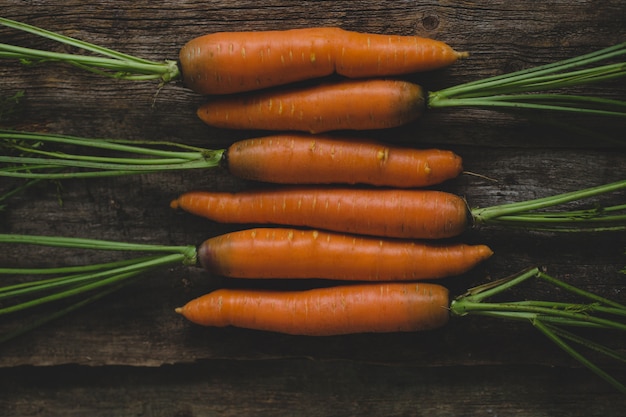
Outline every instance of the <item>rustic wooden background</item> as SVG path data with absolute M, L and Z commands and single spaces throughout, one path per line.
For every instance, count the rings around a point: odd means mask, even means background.
M 0 416 L 226 416 L 230 415 L 527 416 L 618 416 L 626 403 L 612 388 L 581 367 L 525 323 L 504 323 L 489 319 L 458 319 L 442 330 L 416 334 L 364 335 L 321 338 L 295 337 L 236 329 L 204 329 L 191 325 L 172 312 L 175 307 L 224 283 L 196 269 L 180 267 L 160 271 L 102 301 L 0 347 Z M 172 59 L 186 40 L 211 31 L 279 29 L 327 25 L 378 33 L 417 34 L 445 40 L 459 50 L 471 51 L 471 57 L 441 72 L 406 77 L 434 89 L 585 53 L 626 40 L 626 4 L 623 0 L 465 1 L 223 1 L 128 2 L 68 0 L 61 2 L 0 0 L 2 15 L 145 58 Z M 464 157 L 466 169 L 493 179 L 465 175 L 440 187 L 466 196 L 472 206 L 484 206 L 527 199 L 623 179 L 626 173 L 624 149 L 588 135 L 551 128 L 547 114 L 531 122 L 525 115 L 458 109 L 432 113 L 407 128 L 363 134 L 382 140 L 453 149 Z M 102 78 L 62 65 L 26 67 L 3 61 L 0 65 L 0 91 L 3 98 L 24 90 L 17 114 L 2 121 L 3 127 L 94 137 L 171 140 L 213 148 L 223 148 L 236 139 L 255 136 L 258 132 L 211 130 L 196 119 L 195 108 L 204 99 L 175 84 L 158 90 L 156 83 L 133 83 Z M 47 183 L 13 199 L 0 215 L 0 232 L 76 236 L 161 244 L 194 244 L 231 228 L 170 211 L 167 203 L 178 194 L 193 188 L 232 190 L 254 186 L 217 169 L 204 172 L 188 172 L 63 182 L 61 189 Z M 626 265 L 624 234 L 563 236 L 485 229 L 467 232 L 464 241 L 489 243 L 497 254 L 473 273 L 445 281 L 455 295 L 470 286 L 536 265 L 581 287 L 626 303 L 626 277 L 618 271 Z M 54 265 L 103 260 L 103 254 L 18 247 L 0 248 L 1 265 Z M 558 122 L 577 122 L 620 140 L 624 135 L 624 122 L 560 117 Z M 561 293 L 532 283 L 516 291 L 515 296 L 564 298 Z M 49 43 L 2 28 L 0 41 L 44 47 Z M 588 90 L 624 99 L 624 81 Z M 626 368 L 601 359 L 614 375 L 626 382 Z M 626 338 L 609 333 L 603 338 L 624 351 Z M 0 321 L 3 330 L 16 323 L 15 316 Z M 15 185 L 2 179 L 2 191 Z

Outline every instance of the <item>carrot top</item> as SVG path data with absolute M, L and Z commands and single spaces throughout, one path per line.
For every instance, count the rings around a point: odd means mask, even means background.
M 49 61 L 65 62 L 94 73 L 114 78 L 132 80 L 159 80 L 164 83 L 179 79 L 181 75 L 177 62 L 172 60 L 166 60 L 162 62 L 156 62 L 136 57 L 53 32 L 27 24 L 0 17 L 0 24 L 15 29 L 21 30 L 95 54 L 96 55 L 87 55 L 60 53 L 49 51 L 44 51 L 5 44 L 0 44 L 0 58 L 8 58 L 17 59 L 27 64 L 32 62 Z

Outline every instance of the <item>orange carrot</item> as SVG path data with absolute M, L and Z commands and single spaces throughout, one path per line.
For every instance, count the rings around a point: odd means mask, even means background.
M 298 335 L 321 336 L 361 333 L 406 332 L 435 329 L 445 325 L 449 318 L 449 294 L 446 288 L 437 284 L 417 283 L 375 283 L 321 288 L 302 291 L 283 291 L 220 289 L 191 301 L 175 311 L 198 325 L 220 327 L 231 326 Z
M 385 35 L 353 32 L 331 27 L 321 27 L 280 31 L 250 32 L 222 32 L 205 35 L 189 41 L 180 51 L 179 58 L 185 85 L 194 91 L 206 94 L 223 94 L 260 89 L 329 75 L 335 73 L 352 78 L 360 78 L 404 74 L 446 67 L 467 54 L 457 52 L 443 42 L 414 36 Z
M 273 279 L 278 278 L 309 279 L 314 278 L 340 280 L 377 281 L 399 281 L 442 278 L 465 273 L 494 254 L 490 248 L 484 245 L 450 244 L 443 245 L 427 244 L 410 240 L 384 239 L 357 236 L 319 231 L 276 228 L 255 228 L 228 233 L 208 239 L 198 248 L 198 259 L 205 269 L 215 274 L 233 278 Z
M 341 232 L 389 237 L 424 239 L 446 238 L 459 235 L 467 228 L 469 215 L 465 201 L 460 197 L 450 193 L 428 190 L 370 189 L 315 187 L 288 187 L 279 189 L 252 190 L 236 193 L 214 192 L 188 192 L 171 202 L 171 208 L 176 208 L 223 223 L 265 223 L 304 226 Z
M 210 126 L 234 129 L 287 130 L 320 133 L 336 130 L 366 130 L 390 128 L 400 126 L 417 119 L 426 108 L 426 98 L 421 87 L 407 81 L 371 79 L 373 80 L 354 80 L 278 90 L 274 90 L 216 98 L 200 106 L 197 112 L 199 118 Z
M 388 145 L 369 140 L 314 136 L 299 134 L 285 134 L 239 141 L 230 146 L 225 155 L 229 172 L 240 178 L 274 183 L 295 184 L 328 184 L 332 183 L 365 184 L 408 188 L 434 185 L 456 177 L 463 171 L 462 158 L 450 151 L 431 149 L 421 150 Z

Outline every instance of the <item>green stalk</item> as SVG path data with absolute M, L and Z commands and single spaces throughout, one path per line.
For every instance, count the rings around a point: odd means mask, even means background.
M 472 208 L 470 212 L 475 225 L 487 225 L 510 226 L 536 230 L 569 232 L 576 231 L 603 231 L 608 230 L 617 231 L 626 230 L 626 208 L 625 204 L 582 210 L 563 210 L 556 212 L 538 211 L 545 209 L 572 202 L 622 190 L 626 188 L 626 179 L 616 182 L 552 196 L 525 201 L 482 208 Z
M 88 55 L 70 54 L 51 52 L 21 47 L 0 43 L 0 58 L 17 59 L 23 62 L 61 62 L 68 63 L 89 71 L 114 78 L 130 80 L 144 80 L 157 79 L 164 83 L 181 79 L 181 73 L 176 61 L 168 60 L 161 62 L 156 62 L 136 57 L 109 49 L 20 22 L 0 17 L 0 25 L 26 32 L 93 53 L 98 56 Z
M 0 287 L 0 297 L 3 301 L 0 316 L 18 312 L 69 298 L 87 297 L 77 302 L 27 326 L 0 336 L 0 343 L 57 318 L 124 286 L 133 281 L 143 274 L 161 267 L 172 265 L 197 265 L 197 254 L 195 246 L 174 246 L 131 243 L 92 239 L 46 236 L 0 234 L 0 243 L 32 245 L 81 249 L 148 253 L 149 255 L 116 261 L 96 264 L 43 268 L 18 268 L 4 267 L 0 268 L 0 275 L 44 275 L 48 278 L 23 283 L 11 284 Z M 9 300 L 18 300 L 13 304 L 9 304 Z
M 188 169 L 205 169 L 219 166 L 225 150 L 212 150 L 163 141 L 158 142 L 142 141 L 135 142 L 106 139 L 93 139 L 70 136 L 22 132 L 6 130 L 0 130 L 0 148 L 19 153 L 20 156 L 0 155 L 0 176 L 33 179 L 52 179 L 85 178 L 126 175 Z M 59 151 L 50 151 L 41 149 L 47 144 L 57 144 L 88 149 L 100 150 L 121 155 L 115 156 L 72 154 Z
M 31 321 L 27 324 L 4 334 L 0 335 L 0 344 L 5 343 L 13 339 L 38 328 L 98 300 L 110 294 L 119 290 L 135 281 L 130 279 L 121 282 L 116 285 L 109 287 L 98 292 L 68 306 L 45 315 L 37 320 Z
M 471 82 L 429 93 L 427 107 L 431 109 L 450 107 L 517 108 L 521 108 L 609 116 L 626 117 L 626 101 L 595 98 L 587 96 L 552 93 L 536 94 L 541 92 L 614 80 L 626 76 L 626 62 L 622 62 L 589 68 L 579 68 L 610 59 L 620 57 L 626 54 L 626 42 L 594 52 L 558 62 Z
M 622 392 L 626 392 L 626 386 L 597 366 L 566 342 L 568 340 L 619 361 L 626 362 L 626 358 L 613 350 L 602 345 L 574 334 L 562 327 L 585 327 L 603 330 L 626 331 L 626 306 L 585 291 L 559 280 L 536 268 L 532 268 L 509 277 L 470 290 L 453 300 L 450 306 L 451 316 L 478 315 L 510 320 L 524 320 L 529 322 L 558 346 L 587 368 Z M 520 302 L 506 302 L 488 303 L 484 301 L 532 278 L 540 279 L 592 302 L 588 304 L 576 304 L 538 300 L 528 300 Z
M 533 325 L 558 346 L 576 360 L 610 384 L 619 391 L 626 394 L 626 386 L 607 373 L 574 349 L 561 338 L 558 334 L 558 327 L 555 332 L 553 326 L 547 325 L 540 320 L 536 319 L 532 321 Z M 601 352 L 606 354 L 606 350 L 602 349 Z

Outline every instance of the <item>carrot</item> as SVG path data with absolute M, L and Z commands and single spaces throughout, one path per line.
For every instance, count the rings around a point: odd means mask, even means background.
M 448 290 L 436 284 L 396 283 L 365 284 L 298 291 L 280 291 L 237 289 L 219 289 L 190 301 L 175 311 L 192 322 L 203 326 L 224 327 L 230 326 L 295 335 L 326 336 L 362 333 L 404 332 L 438 329 L 447 324 L 450 318 L 472 315 L 530 323 L 565 352 L 622 393 L 626 393 L 626 386 L 588 359 L 575 349 L 575 343 L 623 362 L 626 358 L 617 351 L 567 329 L 579 327 L 621 331 L 626 331 L 624 320 L 626 306 L 572 286 L 551 276 L 536 267 L 511 276 L 470 289 L 464 294 L 450 301 Z M 587 300 L 588 304 L 577 304 L 539 300 L 526 300 L 522 302 L 485 302 L 491 298 L 531 278 L 535 278 Z
M 544 211 L 550 207 L 625 189 L 626 179 L 604 185 L 557 195 L 530 200 L 487 207 L 469 209 L 464 199 L 451 193 L 432 190 L 364 189 L 336 187 L 292 187 L 250 190 L 237 193 L 213 192 L 191 192 L 183 194 L 171 202 L 171 206 L 218 222 L 233 223 L 269 223 L 296 226 L 304 226 L 340 232 L 401 238 L 424 239 L 448 238 L 459 235 L 472 225 L 505 225 L 532 230 L 575 231 L 626 230 L 625 206 L 621 203 L 614 206 L 555 212 Z
M 626 101 L 553 93 L 529 94 L 609 80 L 626 76 L 626 70 L 623 62 L 573 71 L 569 69 L 626 54 L 626 42 L 600 51 L 563 61 L 430 92 L 423 90 L 421 86 L 406 81 L 382 79 L 352 80 L 271 90 L 212 99 L 200 106 L 197 112 L 200 119 L 209 125 L 222 128 L 304 131 L 314 133 L 319 133 L 337 130 L 365 130 L 397 127 L 414 121 L 426 111 L 448 107 L 521 108 L 610 116 L 626 117 Z
M 260 89 L 330 75 L 334 73 L 351 78 L 359 78 L 405 74 L 431 70 L 448 66 L 467 54 L 454 51 L 450 46 L 440 41 L 414 36 L 383 35 L 348 31 L 333 26 L 279 31 L 251 32 L 223 32 L 210 34 L 191 40 L 181 49 L 179 57 L 185 85 L 195 91 L 207 94 L 223 94 Z
M 327 83 L 312 87 L 298 87 L 276 91 L 271 90 L 255 94 L 247 94 L 214 99 L 202 105 L 197 112 L 199 118 L 208 125 L 221 128 L 240 129 L 289 130 L 319 133 L 335 130 L 367 130 L 397 127 L 417 119 L 425 109 L 426 98 L 420 86 L 409 82 L 394 80 L 352 80 L 343 82 Z
M 165 83 L 182 79 L 185 86 L 198 93 L 205 94 L 225 94 L 260 89 L 329 75 L 335 73 L 352 78 L 395 75 L 431 70 L 447 66 L 468 54 L 454 51 L 451 47 L 443 42 L 421 37 L 376 34 L 348 31 L 334 27 L 322 27 L 276 31 L 242 32 L 222 32 L 209 34 L 190 40 L 179 51 L 178 62 L 171 60 L 156 62 L 135 57 L 12 20 L 0 17 L 0 25 L 28 32 L 91 52 L 96 55 L 65 54 L 0 44 L 0 58 L 19 59 L 25 61 L 57 61 L 70 63 L 93 72 L 106 74 L 113 77 L 135 80 L 158 79 Z
M 310 227 L 342 232 L 390 237 L 424 239 L 446 238 L 459 235 L 468 226 L 468 214 L 465 200 L 453 194 L 439 191 L 423 190 L 330 188 L 326 187 L 320 188 L 287 187 L 269 190 L 253 190 L 236 193 L 216 192 L 195 192 L 185 193 L 171 203 L 171 208 L 178 208 L 222 223 L 268 223 Z
M 177 143 L 111 140 L 14 131 L 0 129 L 0 145 L 14 154 L 0 155 L 0 177 L 24 178 L 29 180 L 83 178 L 158 172 L 165 171 L 225 167 L 232 174 L 243 179 L 282 184 L 362 184 L 408 188 L 434 185 L 456 177 L 463 171 L 462 159 L 451 151 L 432 149 L 417 149 L 390 145 L 371 140 L 300 134 L 283 134 L 243 140 L 233 143 L 229 148 L 216 150 L 193 147 Z M 88 154 L 73 153 L 77 148 L 86 150 Z M 58 149 L 49 148 L 56 145 Z
M 276 228 L 254 228 L 220 235 L 209 239 L 202 243 L 198 249 L 198 260 L 205 269 L 215 274 L 233 278 L 252 278 L 267 279 L 282 278 L 305 279 L 315 278 L 339 280 L 388 281 L 434 279 L 463 274 L 494 254 L 490 248 L 484 245 L 449 244 L 437 245 L 405 240 L 371 238 L 319 231 Z
M 448 290 L 443 286 L 427 283 L 371 283 L 365 284 L 320 288 L 303 291 L 281 291 L 230 289 L 220 289 L 191 301 L 176 311 L 192 322 L 200 325 L 222 327 L 229 326 L 299 335 L 320 336 L 339 335 L 356 333 L 407 332 L 434 329 L 445 325 L 449 318 L 449 308 Z
M 239 141 L 230 146 L 225 154 L 229 172 L 240 178 L 273 183 L 298 184 L 325 184 L 338 183 L 401 187 L 423 187 L 441 183 L 458 176 L 463 170 L 461 157 L 450 151 L 434 149 L 416 149 L 390 145 L 370 140 L 296 134 L 284 134 Z

